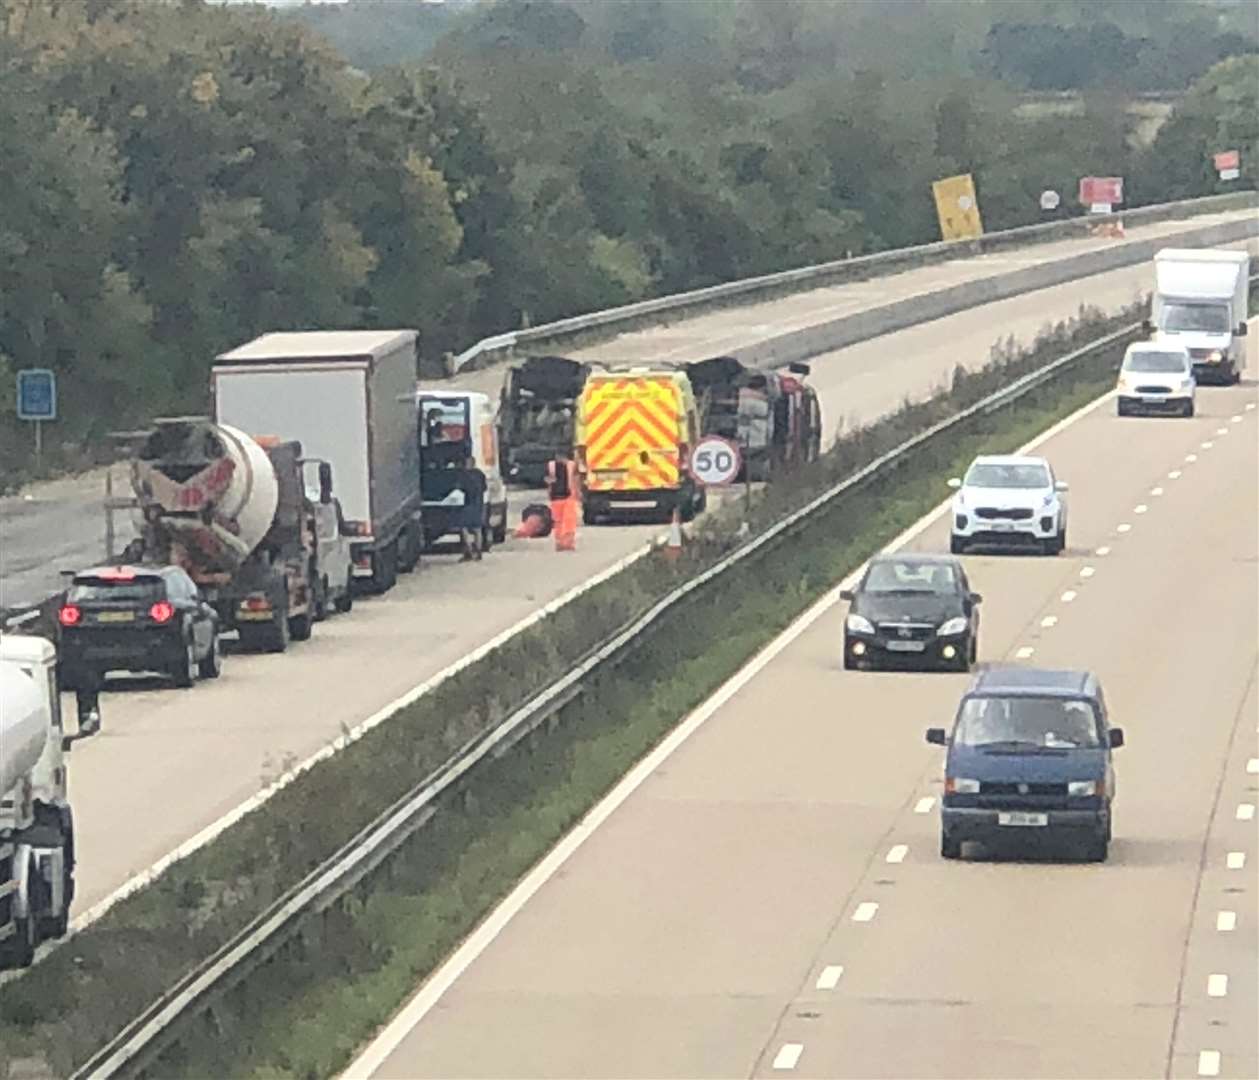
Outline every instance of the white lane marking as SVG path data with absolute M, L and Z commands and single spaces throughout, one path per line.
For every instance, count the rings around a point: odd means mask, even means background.
M 863 563 L 804 613 L 677 726 L 584 817 L 579 821 L 489 915 L 452 955 L 424 983 L 384 1029 L 343 1072 L 339 1080 L 364 1080 L 372 1076 L 535 894 L 565 864 L 575 851 L 699 728 L 774 659 L 841 601 L 839 594 L 857 583 L 869 563 Z M 1048 428 L 1015 451 L 1016 455 L 1028 454 L 1112 400 L 1114 391 L 1108 391 Z M 949 513 L 952 503 L 951 495 L 894 539 L 883 551 L 898 551 Z M 919 800 L 930 810 L 934 798 Z
M 1219 998 L 1227 996 L 1228 980 L 1228 974 L 1215 973 L 1208 976 L 1207 985 L 1207 993 L 1209 997 Z
M 914 812 L 920 814 L 925 814 L 931 812 L 935 802 L 935 797 L 924 797 L 919 799 L 914 808 Z
M 1143 514 L 1147 512 L 1148 508 L 1147 504 L 1138 504 L 1134 509 L 1134 513 L 1138 514 Z
M 773 1063 L 773 1068 L 780 1071 L 791 1070 L 795 1068 L 802 1054 L 804 1048 L 802 1043 L 787 1043 L 782 1046 L 775 1057 Z
M 1218 436 L 1225 436 L 1229 434 L 1229 428 L 1221 427 L 1216 430 L 1215 434 Z
M 1205 441 L 1200 444 L 1200 448 L 1204 450 L 1208 450 L 1212 448 L 1214 444 L 1212 441 Z
M 1243 418 L 1239 415 L 1235 415 L 1229 419 L 1231 419 L 1231 423 L 1236 424 L 1241 423 Z
M 1172 470 L 1167 474 L 1169 479 L 1174 480 L 1179 478 L 1183 473 L 1179 470 Z
M 1096 549 L 1096 555 L 1103 557 L 1107 556 L 1110 553 L 1111 549 L 1109 546 L 1102 546 Z
M 1029 659 L 1034 653 L 1034 648 L 1030 646 L 1025 646 L 1018 649 L 1016 653 L 1016 659 Z
M 1226 864 L 1228 869 L 1233 870 L 1244 869 L 1246 858 L 1245 852 L 1239 851 L 1234 851 L 1227 854 Z
M 1061 595 L 1060 600 L 1064 603 L 1071 603 L 1076 597 L 1078 593 L 1074 590 L 1066 590 Z
M 1256 408 L 1256 404 L 1252 402 L 1245 404 L 1246 411 L 1251 411 Z
M 1217 931 L 1224 932 L 1230 932 L 1235 930 L 1237 918 L 1235 911 L 1227 910 L 1222 910 L 1217 913 L 1216 927 Z
M 1084 566 L 1079 572 L 1079 576 L 1082 578 L 1091 578 L 1096 572 L 1094 567 L 1090 566 Z
M 1150 490 L 1150 495 L 1156 497 L 1162 496 L 1164 493 L 1164 488 L 1157 486 Z
M 1130 531 L 1132 526 L 1128 523 L 1120 523 L 1117 527 L 1116 531 L 1121 534 L 1124 534 Z
M 1199 1052 L 1198 1065 L 1198 1075 L 1205 1077 L 1214 1077 L 1219 1075 L 1221 1064 L 1221 1052 L 1216 1050 L 1203 1050 Z
M 878 910 L 879 906 L 878 902 L 867 901 L 859 903 L 852 916 L 852 921 L 857 922 L 869 922 L 873 920 Z
M 901 844 L 896 844 L 888 851 L 885 862 L 889 863 L 898 864 L 903 862 L 909 850 L 907 845 Z
M 1043 618 L 1040 624 L 1042 628 L 1051 628 L 1056 625 L 1058 620 L 1056 616 L 1050 615 Z
M 1250 758 L 1247 762 L 1246 771 L 1250 774 L 1259 774 L 1259 758 Z
M 1249 821 L 1254 819 L 1256 809 L 1255 804 L 1243 803 L 1238 805 L 1236 812 L 1236 819 L 1240 821 Z
M 1192 453 L 1185 456 L 1185 461 L 1188 463 L 1193 463 L 1198 460 L 1197 455 Z
M 842 976 L 844 969 L 842 965 L 829 965 L 823 969 L 815 985 L 815 989 L 822 990 L 833 990 L 838 984 Z

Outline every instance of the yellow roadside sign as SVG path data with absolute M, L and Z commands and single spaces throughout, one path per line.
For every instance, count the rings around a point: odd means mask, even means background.
M 943 240 L 970 239 L 982 236 L 983 230 L 972 174 L 962 174 L 935 181 L 932 186 Z

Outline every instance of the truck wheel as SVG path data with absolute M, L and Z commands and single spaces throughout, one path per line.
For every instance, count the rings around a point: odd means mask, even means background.
M 290 628 L 290 621 L 285 613 L 281 613 L 270 625 L 265 633 L 264 642 L 265 651 L 276 653 L 286 652 L 289 645 L 291 633 Z
M 398 565 L 398 539 L 373 554 L 373 584 L 377 593 L 382 594 L 393 588 L 397 581 Z
M 200 676 L 204 679 L 218 678 L 221 673 L 221 654 L 218 634 L 216 632 L 212 637 L 210 648 L 205 656 L 199 663 L 198 671 Z
M 0 969 L 29 968 L 33 962 L 37 944 L 37 929 L 33 918 L 15 919 L 13 936 L 0 943 Z
M 314 621 L 319 622 L 326 620 L 330 615 L 328 600 L 330 588 L 327 576 L 321 576 L 317 585 L 312 585 L 311 590 L 314 608 Z
M 353 606 L 353 575 L 352 569 L 347 572 L 344 591 L 334 602 L 335 611 L 342 614 L 350 612 Z
M 413 572 L 419 561 L 421 555 L 422 541 L 420 535 L 415 526 L 409 525 L 405 529 L 397 541 L 396 554 L 397 565 L 396 572 L 407 574 Z
M 171 678 L 176 688 L 185 689 L 192 687 L 197 675 L 198 667 L 194 642 L 190 639 L 185 642 L 183 658 L 175 663 L 171 670 Z
M 507 504 L 503 503 L 499 523 L 493 527 L 493 539 L 496 544 L 502 544 L 506 542 L 507 538 Z
M 312 634 L 314 618 L 309 606 L 306 612 L 289 617 L 287 621 L 287 627 L 290 638 L 294 641 L 304 641 L 309 640 Z

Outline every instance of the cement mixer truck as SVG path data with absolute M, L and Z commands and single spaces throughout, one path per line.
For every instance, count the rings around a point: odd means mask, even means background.
M 323 592 L 333 566 L 336 608 L 348 610 L 352 571 L 347 555 L 330 549 L 347 530 L 320 518 L 341 513 L 332 493 L 332 472 L 328 463 L 303 460 L 301 443 L 265 436 L 251 436 L 232 426 L 197 417 L 157 419 L 132 453 L 131 474 L 138 537 L 122 554 L 127 561 L 182 566 L 219 614 L 221 631 L 237 629 L 242 647 L 282 653 L 291 640 L 307 640 L 323 606 Z M 319 501 L 307 498 L 303 468 L 318 464 Z M 321 548 L 319 537 L 334 537 Z
M 0 633 L 0 969 L 29 966 L 41 940 L 65 936 L 74 890 L 74 838 L 72 812 L 67 800 L 65 756 L 70 742 L 64 734 L 56 678 L 56 651 L 44 638 Z

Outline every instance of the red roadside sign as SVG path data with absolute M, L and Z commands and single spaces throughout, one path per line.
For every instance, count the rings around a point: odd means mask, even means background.
M 1088 206 L 1103 205 L 1112 206 L 1123 202 L 1123 177 L 1082 177 L 1079 182 L 1078 198 L 1080 203 Z
M 1231 150 L 1213 154 L 1213 160 L 1214 166 L 1217 171 L 1222 171 L 1239 168 L 1240 162 L 1239 150 Z

